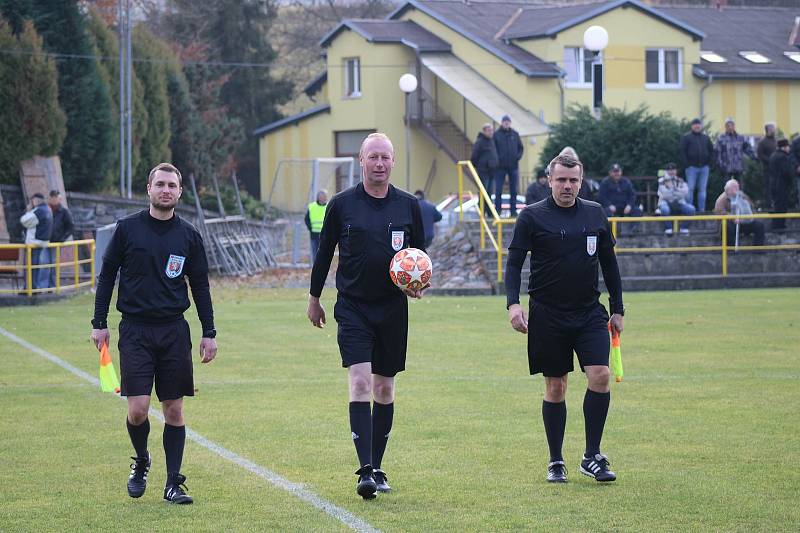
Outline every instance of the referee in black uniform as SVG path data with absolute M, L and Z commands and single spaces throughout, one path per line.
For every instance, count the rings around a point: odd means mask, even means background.
M 422 298 L 422 291 L 401 291 L 391 282 L 388 272 L 391 259 L 397 251 L 409 247 L 424 249 L 424 232 L 419 204 L 415 197 L 389 184 L 395 162 L 393 144 L 385 134 L 373 133 L 363 141 L 359 155 L 363 178 L 361 183 L 334 196 L 328 205 L 320 239 L 320 244 L 312 272 L 308 316 L 313 325 L 322 328 L 326 321 L 325 312 L 319 300 L 336 246 L 339 245 L 339 262 L 336 274 L 337 300 L 333 314 L 338 324 L 337 338 L 343 365 L 349 372 L 349 410 L 351 431 L 359 461 L 357 493 L 366 499 L 375 498 L 376 491 L 390 492 L 386 475 L 380 467 L 392 425 L 394 408 L 394 376 L 405 368 L 408 320 L 407 297 Z
M 509 249 L 506 272 L 507 304 L 511 324 L 515 330 L 528 334 L 528 354 L 530 374 L 542 373 L 545 378 L 545 393 L 542 412 L 550 453 L 547 481 L 566 482 L 566 467 L 561 453 L 566 421 L 565 395 L 568 373 L 573 370 L 573 350 L 577 355 L 581 369 L 586 373 L 588 385 L 583 404 L 585 422 L 586 448 L 579 468 L 582 473 L 599 481 L 613 481 L 617 478 L 609 468 L 608 458 L 599 451 L 610 400 L 608 312 L 598 301 L 598 262 L 610 295 L 611 327 L 619 333 L 623 330 L 623 307 L 620 275 L 614 251 L 615 240 L 603 209 L 598 203 L 577 198 L 583 176 L 583 167 L 574 151 L 568 146 L 549 164 L 549 181 L 553 195 L 525 208 L 518 217 Z M 519 304 L 522 265 L 528 252 L 531 252 L 528 319 Z
M 149 173 L 147 189 L 150 203 L 149 208 L 119 221 L 112 239 L 105 253 L 97 287 L 91 337 L 98 349 L 109 340 L 107 317 L 116 277 L 120 273 L 117 308 L 123 316 L 118 329 L 121 373 L 121 393 L 128 401 L 127 430 L 136 453 L 127 485 L 129 495 L 136 499 L 144 494 L 151 462 L 147 441 L 150 428 L 148 412 L 154 381 L 157 395 L 162 404 L 165 421 L 163 437 L 167 471 L 164 499 L 170 503 L 189 504 L 193 500 L 185 491 L 185 477 L 180 472 L 185 440 L 183 397 L 194 395 L 190 331 L 183 314 L 190 306 L 185 278 L 188 278 L 203 331 L 200 347 L 201 363 L 208 363 L 215 358 L 217 351 L 206 256 L 201 234 L 173 211 L 182 193 L 181 173 L 171 164 L 161 163 Z

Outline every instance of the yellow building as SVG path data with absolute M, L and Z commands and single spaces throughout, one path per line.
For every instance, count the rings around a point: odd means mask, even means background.
M 720 129 L 726 117 L 735 117 L 739 133 L 760 136 L 765 122 L 775 122 L 786 135 L 800 131 L 800 8 L 762 8 L 654 7 L 636 0 L 607 1 L 563 6 L 475 0 L 409 0 L 383 20 L 345 20 L 321 41 L 327 68 L 305 90 L 319 105 L 307 111 L 257 129 L 254 134 L 260 137 L 261 196 L 269 192 L 280 159 L 355 156 L 363 136 L 377 130 L 392 137 L 398 158 L 392 181 L 401 188 L 424 189 L 433 199 L 457 189 L 453 161 L 468 158 L 471 144 L 483 123 L 497 123 L 507 113 L 523 139 L 526 151 L 519 168 L 523 177 L 531 173 L 551 124 L 559 121 L 565 108 L 572 103 L 592 105 L 592 53 L 583 48 L 583 33 L 589 26 L 600 25 L 608 31 L 609 45 L 598 57 L 604 68 L 603 104 L 607 106 L 632 109 L 646 103 L 652 112 L 668 111 L 681 119 L 702 116 Z M 410 72 L 420 80 L 418 89 L 407 96 L 398 88 L 399 77 Z M 292 194 L 293 187 L 281 187 L 275 194 Z

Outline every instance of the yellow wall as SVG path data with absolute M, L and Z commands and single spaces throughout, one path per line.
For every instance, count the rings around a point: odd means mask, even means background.
M 555 39 L 547 38 L 515 42 L 521 47 L 545 60 L 554 62 L 563 68 L 564 47 L 582 47 L 584 31 L 591 25 L 600 25 L 607 29 L 610 43 L 604 52 L 605 78 L 604 102 L 605 106 L 632 109 L 644 103 L 655 113 L 668 110 L 678 117 L 691 118 L 699 113 L 699 88 L 703 85 L 692 74 L 692 64 L 699 62 L 700 41 L 693 41 L 690 35 L 634 8 L 618 8 L 609 12 L 559 33 Z M 645 87 L 645 51 L 649 48 L 680 48 L 683 54 L 682 87 L 678 89 L 651 89 Z M 566 105 L 573 103 L 590 106 L 592 102 L 592 88 L 566 88 Z
M 762 135 L 764 122 L 776 122 L 779 128 L 787 137 L 800 131 L 800 83 L 791 81 L 755 80 L 714 80 L 705 93 L 705 113 L 708 121 L 712 121 L 712 131 L 722 131 L 726 117 L 731 117 L 735 119 L 738 132 L 745 135 Z

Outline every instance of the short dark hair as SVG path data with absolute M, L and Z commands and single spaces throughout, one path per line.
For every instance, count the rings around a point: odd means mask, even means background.
M 51 190 L 49 193 L 49 197 L 53 198 L 58 197 L 61 195 L 60 191 L 56 190 Z
M 39 192 L 32 194 L 31 198 L 36 198 L 44 200 L 44 195 L 41 193 L 37 193 Z
M 666 164 L 665 169 L 666 170 L 670 170 L 677 169 L 677 165 L 675 163 L 671 162 L 670 162 Z
M 561 150 L 561 152 L 554 158 L 550 162 L 547 167 L 547 174 L 551 177 L 557 164 L 568 168 L 570 168 L 577 166 L 580 167 L 581 177 L 583 176 L 584 168 L 575 150 L 571 147 L 567 146 Z
M 420 199 L 424 199 L 425 197 L 425 195 L 423 191 L 418 189 L 414 193 L 415 196 Z
M 173 165 L 169 163 L 160 163 L 153 168 L 150 172 L 148 176 L 148 185 L 151 184 L 156 172 L 161 171 L 172 173 L 177 175 L 179 183 L 182 187 L 182 176 L 179 170 Z

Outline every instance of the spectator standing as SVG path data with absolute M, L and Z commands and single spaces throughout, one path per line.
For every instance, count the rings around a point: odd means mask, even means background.
M 769 122 L 764 125 L 765 134 L 757 145 L 756 152 L 757 156 L 762 168 L 762 195 L 765 206 L 771 207 L 773 203 L 773 199 L 771 195 L 770 173 L 769 170 L 770 158 L 777 148 L 775 133 L 776 135 L 776 127 L 775 123 Z
M 49 247 L 53 226 L 53 216 L 49 207 L 45 202 L 44 196 L 40 193 L 34 193 L 28 205 L 26 213 L 19 220 L 26 229 L 25 244 L 37 246 L 31 250 L 31 266 L 51 263 L 51 251 Z M 32 270 L 32 285 L 33 289 L 49 288 L 49 268 L 41 268 Z
M 511 119 L 509 115 L 503 115 L 501 122 L 501 128 L 494 134 L 493 138 L 498 157 L 498 168 L 495 174 L 495 208 L 499 214 L 501 210 L 502 193 L 506 175 L 509 179 L 510 207 L 510 217 L 516 217 L 517 204 L 516 200 L 519 174 L 518 166 L 523 154 L 523 146 L 518 132 L 511 127 Z
M 608 176 L 600 184 L 598 196 L 598 201 L 604 208 L 608 216 L 641 216 L 641 211 L 635 203 L 635 192 L 632 184 L 630 180 L 622 176 L 622 167 L 616 163 L 611 166 Z
M 790 144 L 790 158 L 795 171 L 795 181 L 797 196 L 797 206 L 800 210 L 800 135 L 797 135 Z
M 305 217 L 305 223 L 310 234 L 310 257 L 312 267 L 319 247 L 320 236 L 325 216 L 328 199 L 327 191 L 323 189 L 317 192 L 317 196 L 316 201 L 308 204 L 308 208 Z
M 546 171 L 543 168 L 536 172 L 536 180 L 527 187 L 525 197 L 526 195 L 526 205 L 530 205 L 547 198 L 551 196 L 551 189 L 548 183 L 548 179 Z
M 57 190 L 51 190 L 47 202 L 53 215 L 53 221 L 52 232 L 50 242 L 59 243 L 73 239 L 74 225 L 69 209 L 62 205 L 61 200 L 61 193 Z M 49 287 L 55 287 L 55 269 L 51 268 L 49 275 Z M 53 249 L 50 256 L 54 257 Z
M 677 175 L 677 167 L 675 163 L 668 163 L 665 168 L 665 175 L 659 179 L 658 196 L 658 207 L 660 214 L 664 216 L 675 215 L 694 215 L 696 211 L 694 206 L 688 202 L 689 192 L 689 188 L 686 182 Z M 680 224 L 680 234 L 689 235 L 688 222 L 682 221 Z M 672 222 L 665 222 L 665 235 L 673 235 L 673 226 Z
M 443 216 L 438 210 L 435 205 L 425 199 L 424 192 L 421 190 L 417 190 L 414 194 L 419 202 L 421 213 L 425 237 L 425 248 L 427 249 L 432 243 L 435 237 L 434 224 L 442 220 Z
M 710 139 L 703 131 L 703 123 L 698 117 L 691 121 L 691 130 L 682 137 L 680 145 L 680 150 L 683 161 L 689 194 L 688 202 L 695 205 L 697 211 L 705 211 L 708 176 L 714 148 Z M 696 204 L 695 200 L 695 191 L 697 191 Z
M 796 167 L 793 163 L 792 159 L 789 154 L 790 148 L 790 144 L 788 140 L 782 138 L 776 142 L 777 148 L 771 156 L 769 160 L 767 172 L 772 189 L 771 190 L 774 208 L 773 213 L 784 213 L 788 212 L 789 194 L 792 180 L 795 174 Z M 782 231 L 786 229 L 786 219 L 778 218 L 772 219 L 771 228 L 774 231 Z
M 485 123 L 478 134 L 472 149 L 471 161 L 477 172 L 488 195 L 491 195 L 494 189 L 493 184 L 498 165 L 498 156 L 496 147 L 492 139 L 494 132 L 493 125 L 489 123 Z M 488 205 L 484 207 L 487 216 L 490 212 Z
M 738 182 L 732 178 L 726 182 L 723 193 L 715 201 L 714 214 L 727 215 L 753 215 L 753 204 L 749 197 L 741 190 Z M 743 218 L 725 221 L 727 228 L 727 242 L 728 246 L 738 245 L 737 226 L 742 233 L 754 235 L 754 245 L 759 246 L 763 245 L 765 241 L 765 231 L 763 223 L 757 220 Z
M 740 180 L 744 169 L 744 155 L 755 161 L 756 157 L 751 145 L 744 136 L 740 135 L 736 132 L 734 119 L 730 117 L 725 120 L 725 132 L 717 138 L 716 144 L 714 148 L 714 155 L 717 166 L 722 173 L 724 177 Z

